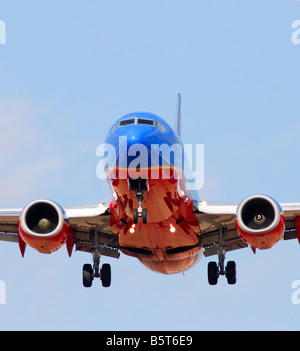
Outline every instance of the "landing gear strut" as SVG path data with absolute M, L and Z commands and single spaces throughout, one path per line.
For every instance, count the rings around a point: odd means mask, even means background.
M 99 245 L 98 236 L 96 232 L 92 231 L 91 234 L 93 242 L 93 266 L 90 264 L 84 264 L 83 269 L 82 277 L 83 281 L 83 287 L 91 287 L 93 282 L 94 278 L 100 278 L 103 287 L 109 287 L 111 284 L 111 266 L 108 264 L 103 264 L 100 270 L 100 258 L 101 258 Z
M 219 275 L 225 275 L 227 279 L 228 284 L 232 285 L 236 283 L 236 265 L 234 261 L 230 261 L 229 260 L 225 268 L 225 228 L 219 228 L 219 236 L 218 259 L 218 264 L 215 262 L 209 262 L 208 267 L 208 281 L 210 285 L 216 285 L 218 281 Z
M 133 209 L 133 221 L 136 225 L 138 222 L 138 218 L 142 216 L 143 224 L 147 223 L 148 216 L 146 208 L 142 208 L 142 202 L 144 198 L 144 195 L 147 190 L 147 179 L 140 178 L 136 179 L 129 178 L 129 187 L 130 191 L 134 191 L 135 193 L 135 197 L 137 198 L 138 202 L 138 207 L 137 209 Z

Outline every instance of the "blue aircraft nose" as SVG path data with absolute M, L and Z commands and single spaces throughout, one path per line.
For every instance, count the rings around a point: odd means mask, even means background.
M 143 168 L 151 164 L 151 150 L 153 150 L 155 145 L 167 144 L 172 145 L 178 141 L 177 137 L 167 123 L 163 121 L 163 119 L 151 113 L 140 113 L 133 113 L 120 118 L 112 127 L 109 132 L 106 142 L 114 146 L 117 158 L 116 165 L 118 165 L 122 168 L 126 167 L 131 168 L 132 164 L 131 161 L 135 160 L 138 168 L 138 161 L 140 161 L 140 167 Z
M 154 126 L 147 126 L 135 124 L 134 126 L 127 126 L 120 128 L 120 133 L 118 133 L 119 144 L 118 147 L 119 162 L 124 165 L 125 159 L 127 160 L 127 167 L 130 168 L 134 164 L 133 160 L 137 160 L 137 165 L 140 164 L 140 167 L 147 167 L 151 161 L 151 145 L 157 143 L 155 136 L 156 131 Z
M 120 132 L 118 134 L 119 137 L 127 137 L 127 141 L 128 147 L 129 147 L 134 144 L 143 144 L 150 147 L 151 149 L 151 142 L 155 143 L 155 137 L 156 131 L 154 126 L 148 126 L 140 125 L 136 124 L 136 125 L 129 127 L 131 126 L 125 126 L 127 127 L 120 128 Z

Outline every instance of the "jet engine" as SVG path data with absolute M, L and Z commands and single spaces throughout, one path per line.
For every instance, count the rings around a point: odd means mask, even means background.
M 25 243 L 32 247 L 41 253 L 51 253 L 59 249 L 66 241 L 70 231 L 69 223 L 64 211 L 58 204 L 52 201 L 44 199 L 40 199 L 29 203 L 22 211 L 19 222 L 19 243 L 22 254 L 24 256 Z
M 285 219 L 280 205 L 273 199 L 264 195 L 255 195 L 247 198 L 241 202 L 237 209 L 235 221 L 237 232 L 243 241 L 255 248 L 262 249 L 266 249 L 271 248 L 274 244 L 278 242 L 284 233 L 285 229 Z

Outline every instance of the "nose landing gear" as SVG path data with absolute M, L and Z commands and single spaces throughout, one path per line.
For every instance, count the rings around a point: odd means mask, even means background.
M 144 197 L 145 193 L 148 189 L 147 188 L 147 179 L 140 178 L 136 179 L 129 178 L 128 183 L 129 181 L 129 187 L 130 191 L 134 191 L 135 193 L 135 197 L 137 198 L 138 202 L 138 207 L 137 209 L 133 209 L 133 221 L 136 225 L 138 222 L 138 218 L 142 216 L 143 224 L 147 223 L 148 216 L 146 208 L 142 208 L 142 204 Z
M 147 216 L 148 218 L 147 210 L 145 207 L 144 209 L 140 206 L 139 205 L 138 209 L 133 209 L 133 221 L 136 225 L 138 222 L 138 218 L 141 216 L 144 224 L 147 223 Z

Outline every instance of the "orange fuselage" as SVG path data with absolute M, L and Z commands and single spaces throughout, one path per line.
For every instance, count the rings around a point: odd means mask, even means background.
M 192 192 L 186 190 L 186 180 L 184 175 L 182 143 L 179 135 L 160 117 L 149 113 L 134 113 L 125 116 L 118 120 L 111 128 L 106 139 L 106 152 L 111 155 L 104 160 L 102 164 L 106 164 L 107 178 L 111 187 L 115 200 L 111 202 L 110 208 L 112 215 L 110 219 L 111 230 L 118 238 L 119 246 L 123 253 L 137 258 L 150 269 L 161 273 L 168 274 L 181 272 L 192 266 L 197 260 L 201 252 L 199 223 L 194 213 Z M 143 189 L 142 201 L 137 198 L 136 186 L 141 178 Z M 140 211 L 145 208 L 148 216 L 146 222 L 140 215 L 137 221 L 135 214 L 138 207 Z
M 148 190 L 143 200 L 143 207 L 147 208 L 148 214 L 147 224 L 143 222 L 141 217 L 136 225 L 133 222 L 133 209 L 138 207 L 138 203 L 134 193 L 130 189 L 128 185 L 128 179 L 119 179 L 111 181 L 112 187 L 116 195 L 117 199 L 111 203 L 111 209 L 112 215 L 110 221 L 112 230 L 118 237 L 120 247 L 123 253 L 137 258 L 144 264 L 151 269 L 164 274 L 179 273 L 191 267 L 197 260 L 201 251 L 199 240 L 200 230 L 197 218 L 193 213 L 193 203 L 185 193 L 185 191 L 181 190 L 179 195 L 178 189 L 184 189 L 183 183 L 183 179 L 152 179 L 148 176 L 147 183 Z

